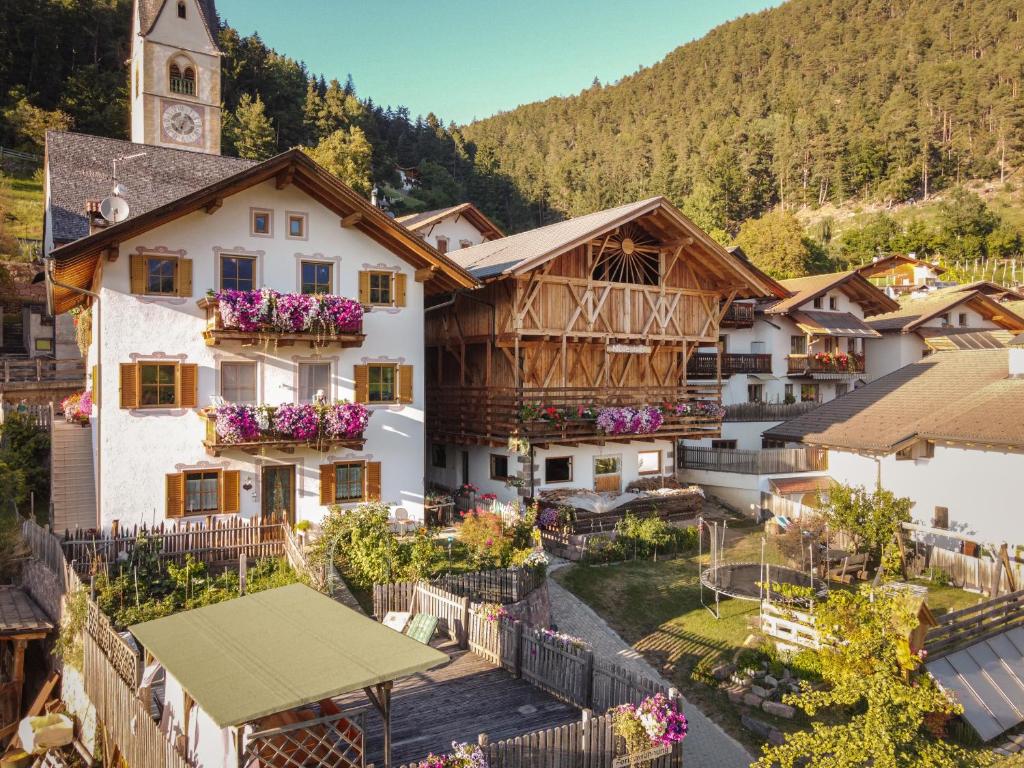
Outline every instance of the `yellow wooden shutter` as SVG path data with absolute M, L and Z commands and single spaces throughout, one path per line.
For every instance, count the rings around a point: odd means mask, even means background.
M 198 401 L 198 364 L 181 364 L 178 366 L 179 374 L 179 396 L 178 398 L 180 407 L 189 408 L 196 408 Z
M 192 280 L 192 259 L 181 258 L 177 260 L 177 295 L 184 297 L 191 297 L 193 293 Z
M 93 405 L 98 408 L 100 405 L 100 390 L 99 367 L 95 364 L 91 370 L 90 384 L 91 388 Z
M 402 307 L 406 306 L 406 298 L 407 276 L 401 273 L 397 273 L 394 277 L 395 294 L 394 303 L 396 307 Z
M 355 402 L 364 403 L 368 402 L 368 365 L 354 365 Z
M 398 403 L 413 403 L 413 365 L 400 365 L 398 368 Z
M 184 514 L 185 498 L 185 478 L 184 473 L 166 474 L 166 517 L 182 517 Z
M 220 488 L 221 493 L 220 510 L 223 513 L 237 513 L 240 509 L 240 472 L 237 470 L 223 470 L 222 474 Z
M 367 501 L 379 501 L 381 498 L 381 462 L 365 462 L 365 497 Z
M 363 304 L 370 304 L 370 273 L 366 271 L 359 271 L 359 301 Z
M 330 505 L 336 503 L 335 480 L 335 464 L 320 465 L 320 505 Z
M 145 254 L 131 254 L 130 261 L 130 289 L 133 294 L 144 294 L 146 285 L 145 274 Z
M 139 407 L 139 399 L 140 393 L 138 364 L 134 363 L 122 363 L 120 366 L 120 408 L 135 408 Z

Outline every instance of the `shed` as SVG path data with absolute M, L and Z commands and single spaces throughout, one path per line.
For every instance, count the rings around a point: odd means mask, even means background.
M 147 660 L 154 659 L 167 671 L 165 717 L 175 721 L 168 726 L 184 734 L 186 751 L 193 755 L 215 751 L 216 745 L 233 744 L 237 755 L 258 764 L 288 766 L 315 758 L 318 765 L 344 765 L 362 750 L 361 713 L 343 713 L 330 702 L 334 697 L 362 689 L 384 722 L 385 765 L 390 765 L 390 704 L 392 681 L 447 663 L 448 656 L 392 630 L 306 586 L 293 584 L 133 626 L 129 629 L 145 649 Z M 210 756 L 210 763 L 224 758 L 223 754 Z M 180 690 L 182 703 L 170 700 Z M 303 707 L 313 707 L 297 715 Z
M 15 586 L 0 586 L 0 642 L 9 647 L 10 653 L 3 653 L 3 660 L 0 669 L 4 682 L 0 682 L 0 732 L 4 732 L 12 726 L 16 726 L 21 716 L 21 706 L 24 684 L 24 655 L 29 641 L 43 639 L 55 626 L 41 608 L 28 594 Z

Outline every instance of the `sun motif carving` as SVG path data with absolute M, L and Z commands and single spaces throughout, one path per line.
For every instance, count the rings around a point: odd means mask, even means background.
M 594 279 L 604 281 L 645 285 L 658 285 L 660 272 L 659 244 L 646 230 L 630 221 L 611 233 L 606 242 L 602 240 L 603 248 L 596 246 L 601 253 L 595 263 L 592 274 Z

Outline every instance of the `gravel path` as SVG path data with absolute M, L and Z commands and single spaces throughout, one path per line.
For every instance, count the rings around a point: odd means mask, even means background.
M 640 654 L 628 644 L 592 609 L 553 579 L 548 579 L 548 588 L 550 592 L 552 620 L 560 630 L 587 640 L 600 658 L 613 659 L 619 665 L 670 685 Z M 684 764 L 703 768 L 747 768 L 754 760 L 741 744 L 724 731 L 693 704 L 687 701 L 683 707 L 691 728 L 683 744 Z M 562 562 L 552 564 L 551 571 L 568 564 Z

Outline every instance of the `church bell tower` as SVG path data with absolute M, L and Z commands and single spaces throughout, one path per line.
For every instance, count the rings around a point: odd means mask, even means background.
M 217 43 L 217 18 L 214 0 L 134 0 L 131 66 L 131 138 L 133 142 L 169 147 L 212 154 L 220 154 L 221 117 L 220 53 Z

